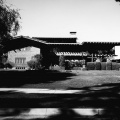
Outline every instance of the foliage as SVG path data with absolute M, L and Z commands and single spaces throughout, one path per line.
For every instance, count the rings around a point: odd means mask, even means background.
M 65 65 L 65 56 L 63 55 L 62 54 L 59 58 L 59 66 L 64 67 Z
M 116 62 L 112 62 L 112 70 L 117 70 L 116 67 L 117 63 Z
M 0 30 L 1 28 L 0 35 L 0 40 L 1 40 L 0 42 L 2 42 L 7 39 L 10 38 L 12 38 L 10 37 L 16 35 L 18 30 L 19 30 L 20 27 L 19 22 L 20 15 L 17 9 L 11 9 L 8 5 L 7 6 L 3 0 L 0 0 Z
M 54 65 L 58 65 L 59 63 L 59 57 L 55 54 L 56 53 L 47 46 L 44 46 L 41 50 L 41 54 L 42 58 L 41 62 L 42 66 L 44 66 L 45 69 L 50 69 L 48 68 L 52 65 L 53 66 Z
M 20 28 L 19 19 L 20 19 L 20 15 L 18 10 L 17 9 L 13 9 L 5 3 L 5 0 L 0 0 L 0 57 L 3 55 L 4 51 L 4 47 L 6 42 L 12 38 L 14 36 L 15 36 Z
M 5 67 L 3 63 L 0 63 L 0 68 L 4 68 Z
M 55 53 L 54 51 L 51 51 L 49 55 L 50 63 L 52 65 L 59 65 L 59 58 Z
M 0 61 L 1 63 L 3 58 L 2 58 L 4 51 L 4 47 L 7 41 L 11 39 L 12 37 L 16 35 L 20 27 L 19 20 L 20 19 L 20 15 L 17 9 L 12 9 L 6 4 L 4 0 L 0 0 Z M 3 67 L 1 64 L 0 68 Z
M 120 2 L 120 0 L 115 0 L 116 2 Z
M 70 61 L 65 61 L 65 70 L 70 70 L 72 67 Z
M 58 59 L 56 55 L 52 52 L 50 52 L 50 53 L 45 56 L 46 55 L 43 56 L 42 54 L 38 54 L 34 55 L 32 60 L 31 60 L 27 63 L 29 67 L 36 70 L 45 69 L 49 69 L 50 65 L 53 65 L 58 64 Z
M 112 62 L 106 62 L 106 70 L 111 70 L 112 68 Z
M 106 62 L 101 62 L 101 70 L 106 70 Z
M 44 66 L 42 64 L 43 61 L 41 60 L 43 60 L 42 55 L 38 54 L 35 55 L 31 58 L 33 59 L 27 62 L 27 63 L 29 67 L 29 68 L 37 70 L 43 69 Z
M 96 62 L 95 65 L 95 69 L 97 70 L 101 70 L 101 62 Z
M 116 63 L 116 70 L 119 70 L 120 68 L 120 63 Z
M 30 69 L 35 69 L 35 67 L 36 61 L 32 60 L 28 61 L 27 63 Z
M 87 62 L 87 69 L 90 70 L 95 70 L 95 63 L 93 62 Z
M 12 68 L 16 65 L 12 62 L 9 61 L 5 63 L 4 66 L 6 68 Z

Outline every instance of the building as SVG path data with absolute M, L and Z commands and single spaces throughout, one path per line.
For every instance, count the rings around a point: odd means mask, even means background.
M 52 51 L 58 56 L 64 55 L 66 60 L 74 60 L 72 61 L 79 60 L 84 60 L 88 62 L 93 62 L 97 60 L 98 58 L 102 60 L 100 61 L 106 61 L 108 57 L 110 59 L 114 57 L 116 52 L 115 51 L 115 46 L 120 46 L 120 42 L 99 42 L 87 41 L 79 43 L 78 44 L 77 39 L 76 37 L 62 38 L 53 38 L 39 37 L 35 37 L 31 38 L 26 36 L 18 36 L 20 37 L 16 37 L 8 42 L 6 45 L 6 52 L 9 51 L 8 54 L 8 60 L 12 62 L 14 62 L 16 67 L 23 67 L 23 68 L 27 67 L 27 61 L 29 61 L 32 57 L 33 55 L 38 54 L 46 54 Z M 14 43 L 14 47 L 13 45 Z

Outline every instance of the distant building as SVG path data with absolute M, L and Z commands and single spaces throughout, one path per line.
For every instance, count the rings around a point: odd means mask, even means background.
M 26 47 L 24 48 L 11 51 L 8 52 L 8 61 L 13 62 L 14 63 L 16 68 L 19 69 L 24 69 L 28 67 L 27 62 L 31 60 L 34 55 L 39 54 L 40 54 L 40 49 L 38 48 L 32 47 L 28 46 L 30 47 Z

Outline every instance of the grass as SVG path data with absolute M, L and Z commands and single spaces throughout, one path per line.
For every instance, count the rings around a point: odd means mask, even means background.
M 30 88 L 44 88 L 59 89 L 64 89 L 79 88 L 88 87 L 92 86 L 105 84 L 109 83 L 113 84 L 111 83 L 120 83 L 120 71 L 106 71 L 108 70 L 99 71 L 95 70 L 91 71 L 87 71 L 73 70 L 72 73 L 76 74 L 73 76 L 69 76 L 67 77 L 63 80 L 57 81 L 57 80 L 49 83 L 45 83 L 29 84 L 24 85 L 21 87 Z

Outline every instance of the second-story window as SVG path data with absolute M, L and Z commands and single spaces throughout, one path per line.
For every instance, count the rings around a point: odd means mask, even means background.
M 24 64 L 26 59 L 27 58 L 15 58 L 15 63 L 18 64 Z

